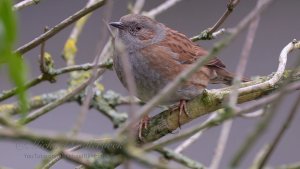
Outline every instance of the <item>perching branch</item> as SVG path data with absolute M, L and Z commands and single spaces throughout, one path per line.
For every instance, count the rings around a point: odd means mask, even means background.
M 280 62 L 278 67 L 278 71 L 267 81 L 267 77 L 254 81 L 246 83 L 247 86 L 239 89 L 238 103 L 243 103 L 248 101 L 257 99 L 269 93 L 274 90 L 279 86 L 275 85 L 278 84 L 279 80 L 284 81 L 285 77 L 283 75 L 287 57 L 288 53 L 295 49 L 300 49 L 300 42 L 293 41 L 286 46 L 282 51 L 280 57 Z M 217 110 L 223 107 L 222 104 L 226 98 L 231 92 L 231 87 L 227 88 L 212 90 L 208 90 L 188 103 L 187 105 L 187 109 L 190 114 L 190 117 L 182 116 L 181 119 L 181 123 L 182 125 L 198 117 L 203 115 Z M 178 124 L 178 111 L 173 111 L 167 110 L 151 118 L 148 129 L 143 130 L 143 137 L 146 142 L 151 142 L 175 130 L 179 127 Z

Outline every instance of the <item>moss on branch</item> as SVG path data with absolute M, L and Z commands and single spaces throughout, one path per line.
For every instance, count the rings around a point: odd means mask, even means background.
M 183 114 L 180 118 L 180 124 L 182 125 L 186 124 L 195 119 L 202 116 L 213 112 L 221 108 L 224 108 L 223 103 L 225 102 L 231 91 L 231 87 L 226 87 L 226 88 L 211 90 L 207 90 L 201 95 L 192 100 L 187 103 L 187 111 L 189 112 L 190 118 Z M 179 110 L 166 110 L 150 118 L 150 120 L 147 129 L 143 129 L 142 134 L 143 138 L 143 142 L 151 142 L 156 140 L 170 133 L 171 133 L 179 127 L 178 119 L 179 115 Z M 277 89 L 283 81 L 284 81 L 291 75 L 291 71 L 285 71 L 284 75 L 278 84 L 274 86 L 270 86 L 266 88 L 262 88 L 258 90 L 248 93 L 250 92 L 241 93 L 238 98 L 238 104 L 243 103 L 257 99 L 262 97 Z M 242 87 L 249 86 L 263 82 L 269 79 L 271 75 L 270 76 L 262 77 L 253 81 L 246 83 L 242 84 Z M 300 75 L 297 74 L 292 77 L 293 82 L 300 79 Z

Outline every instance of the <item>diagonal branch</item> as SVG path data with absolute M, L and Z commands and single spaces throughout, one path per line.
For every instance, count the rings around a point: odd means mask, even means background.
M 106 1 L 104 0 L 98 0 L 98 1 L 90 6 L 82 8 L 82 9 L 70 16 L 55 26 L 39 36 L 33 40 L 22 46 L 18 48 L 15 52 L 18 53 L 23 54 L 34 48 L 40 44 L 44 41 L 45 41 L 52 37 L 65 28 L 71 24 L 78 20 L 82 17 L 91 12 L 104 5 Z

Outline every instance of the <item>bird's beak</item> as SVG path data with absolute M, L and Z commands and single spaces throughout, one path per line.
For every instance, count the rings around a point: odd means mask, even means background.
M 109 24 L 112 26 L 122 30 L 124 29 L 124 24 L 121 22 L 110 22 Z

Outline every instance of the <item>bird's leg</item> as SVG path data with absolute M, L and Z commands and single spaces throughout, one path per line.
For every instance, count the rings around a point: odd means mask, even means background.
M 187 110 L 186 107 L 186 105 L 187 101 L 185 100 L 180 100 L 179 105 L 179 109 L 178 120 L 178 124 L 179 128 L 181 128 L 181 124 L 180 120 L 182 116 L 182 114 L 184 114 L 188 117 L 190 117 L 190 115 Z
M 178 119 L 178 124 L 179 128 L 181 128 L 181 124 L 180 120 L 183 114 L 184 114 L 188 117 L 190 117 L 190 115 L 188 111 L 187 110 L 186 105 L 187 101 L 183 99 L 179 101 L 179 105 L 175 107 L 172 107 L 171 110 L 172 112 L 178 110 L 179 110 Z
M 139 123 L 138 128 L 138 137 L 141 142 L 143 140 L 142 131 L 143 129 L 147 129 L 148 127 L 148 125 L 150 118 L 148 115 L 145 115 L 145 117 L 144 115 Z

